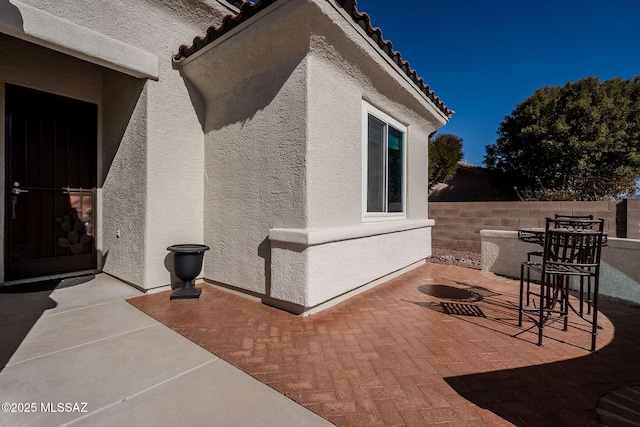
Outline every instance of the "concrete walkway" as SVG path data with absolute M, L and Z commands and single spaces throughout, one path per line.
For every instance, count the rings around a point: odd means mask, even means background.
M 172 426 L 180 425 L 251 426 L 323 426 L 332 424 L 205 350 L 128 304 L 125 299 L 140 295 L 135 289 L 103 274 L 88 282 L 65 288 L 26 293 L 0 293 L 0 402 L 2 407 L 0 426 L 33 425 L 37 426 L 72 425 Z

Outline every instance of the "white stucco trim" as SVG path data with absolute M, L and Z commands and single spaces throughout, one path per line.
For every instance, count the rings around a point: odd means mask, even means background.
M 423 220 L 409 220 L 369 223 L 360 225 L 313 230 L 307 229 L 297 229 L 275 228 L 269 230 L 269 240 L 274 241 L 309 246 L 320 245 L 333 242 L 355 239 L 428 227 L 434 227 L 435 221 L 431 219 Z
M 517 237 L 517 231 L 509 230 L 480 230 L 480 233 L 481 237 L 489 237 L 506 238 L 510 238 Z
M 20 39 L 58 51 L 83 60 L 139 78 L 148 78 L 156 80 L 159 78 L 159 57 L 148 52 L 46 12 L 16 0 L 10 0 L 0 6 L 0 32 L 7 34 Z
M 353 230 L 347 234 L 358 237 L 338 241 L 339 233 L 333 236 L 327 234 L 324 242 L 316 245 L 303 246 L 279 241 L 271 241 L 271 281 L 270 294 L 272 298 L 309 308 L 317 306 L 354 290 L 423 260 L 431 255 L 431 227 L 428 220 L 417 227 L 419 221 L 407 221 L 406 228 L 397 232 L 382 232 L 390 223 L 367 224 L 358 227 L 372 232 L 376 228 L 376 234 L 363 235 Z
M 351 298 L 374 288 L 391 280 L 409 272 L 410 271 L 425 264 L 427 260 L 423 259 L 391 273 L 378 279 L 361 286 L 311 308 L 300 312 L 300 315 L 307 317 L 344 302 Z

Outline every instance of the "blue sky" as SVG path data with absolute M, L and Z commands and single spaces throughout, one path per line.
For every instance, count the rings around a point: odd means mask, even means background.
M 504 116 L 512 112 L 517 103 L 522 102 L 539 87 L 563 85 L 592 75 L 604 80 L 615 77 L 630 78 L 640 74 L 640 0 L 554 0 L 461 0 L 439 1 L 416 0 L 407 2 L 387 0 L 358 0 L 358 10 L 370 14 L 374 26 L 380 27 L 383 34 L 446 104 L 457 112 L 440 132 L 462 136 L 465 161 L 475 165 L 482 165 L 486 145 L 495 143 L 497 129 Z

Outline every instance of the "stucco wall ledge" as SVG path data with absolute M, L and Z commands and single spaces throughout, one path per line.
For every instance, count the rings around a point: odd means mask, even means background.
M 436 222 L 428 218 L 421 220 L 405 220 L 368 223 L 358 225 L 341 227 L 322 229 L 304 229 L 274 228 L 269 230 L 269 240 L 307 246 L 314 246 L 334 242 L 368 237 L 422 228 L 433 227 Z
M 507 238 L 510 238 L 517 237 L 518 233 L 517 231 L 503 230 L 480 230 L 480 236 L 483 237 Z
M 640 254 L 640 240 L 612 237 L 608 237 L 607 245 L 602 247 L 599 294 L 614 297 L 640 304 L 640 265 L 636 262 Z M 541 251 L 541 246 L 539 245 L 518 240 L 516 231 L 490 230 L 480 230 L 482 241 L 482 270 L 491 272 L 508 277 L 519 278 L 521 262 L 527 259 L 527 251 Z M 576 282 L 573 283 L 574 289 L 578 289 Z
M 155 55 L 148 52 L 46 12 L 16 0 L 0 2 L 0 32 L 108 68 L 139 78 L 148 78 L 156 80 L 159 78 L 159 58 Z

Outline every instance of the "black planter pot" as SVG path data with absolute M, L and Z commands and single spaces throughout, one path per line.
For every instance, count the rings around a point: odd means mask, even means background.
M 193 282 L 202 268 L 204 252 L 210 249 L 208 246 L 196 244 L 180 244 L 170 246 L 166 249 L 173 252 L 175 273 L 178 278 L 184 282 L 182 286 L 173 292 L 170 299 L 188 299 L 199 298 L 201 292 L 201 288 L 195 288 Z

